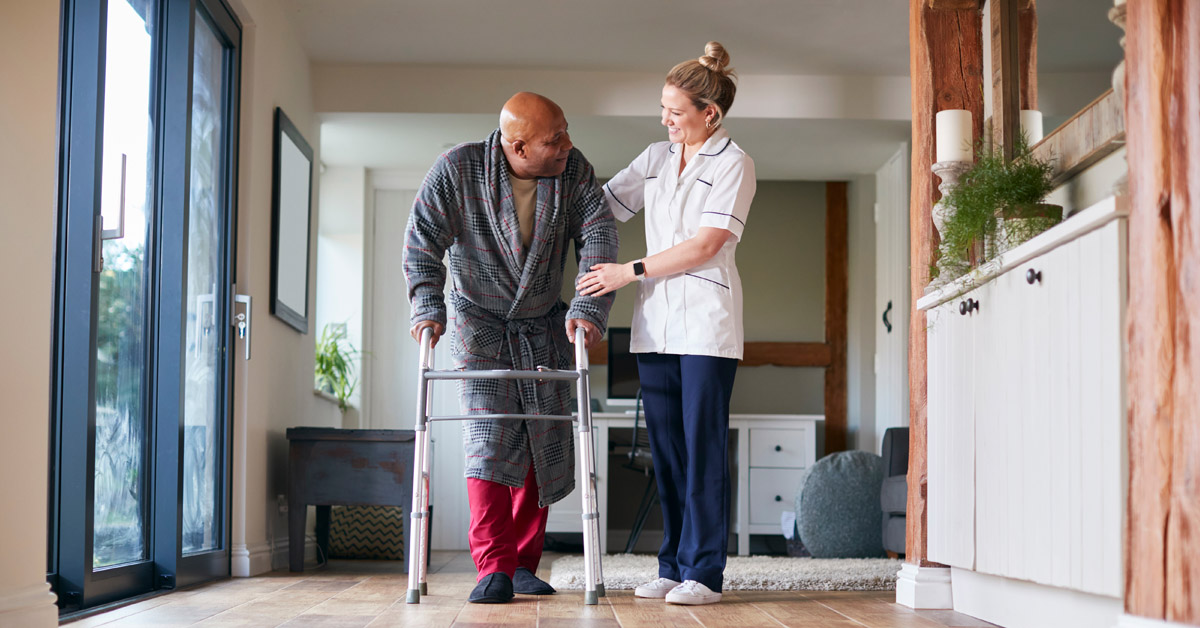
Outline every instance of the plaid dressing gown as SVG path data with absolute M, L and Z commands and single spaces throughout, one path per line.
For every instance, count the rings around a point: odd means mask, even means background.
M 444 253 L 448 251 L 453 286 L 449 293 L 457 314 L 453 325 L 452 352 L 457 368 L 533 370 L 539 365 L 559 369 L 574 369 L 574 350 L 565 333 L 565 319 L 578 318 L 594 323 L 603 333 L 614 294 L 587 298 L 576 293 L 569 308 L 560 299 L 569 244 L 574 240 L 581 276 L 592 264 L 616 262 L 618 238 L 614 220 L 588 161 L 573 148 L 562 176 L 538 179 L 533 238 L 528 251 L 523 251 L 506 161 L 498 128 L 485 141 L 462 144 L 442 154 L 425 178 L 408 221 L 403 266 L 412 306 L 411 324 L 430 319 L 446 325 Z M 521 487 L 533 463 L 542 508 L 567 496 L 574 488 L 573 425 L 564 421 L 507 420 L 465 421 L 466 476 Z M 571 383 L 500 380 L 470 380 L 459 383 L 464 413 L 570 414 Z

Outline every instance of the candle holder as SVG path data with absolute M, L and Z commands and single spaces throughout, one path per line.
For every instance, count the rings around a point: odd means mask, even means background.
M 935 227 L 940 237 L 944 234 L 945 224 L 954 214 L 955 208 L 946 201 L 947 196 L 957 187 L 960 177 L 968 171 L 974 163 L 970 161 L 940 161 L 932 164 L 931 170 L 941 181 L 938 188 L 942 195 L 941 199 L 934 205 L 931 212 Z M 951 274 L 942 264 L 940 257 L 938 263 L 939 275 L 931 281 L 931 287 L 938 287 L 946 284 L 955 279 Z

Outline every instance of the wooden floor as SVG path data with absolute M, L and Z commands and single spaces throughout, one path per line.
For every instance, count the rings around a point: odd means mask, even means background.
M 695 626 L 748 628 L 762 626 L 792 626 L 808 628 L 886 628 L 988 627 L 993 625 L 950 611 L 915 611 L 893 604 L 894 592 L 727 592 L 721 603 L 702 607 L 682 607 L 633 597 L 631 591 L 609 591 L 597 606 L 584 606 L 582 592 L 563 592 L 549 597 L 518 596 L 510 605 L 474 605 L 465 601 L 475 582 L 475 570 L 467 552 L 433 552 L 429 572 L 429 594 L 417 605 L 405 604 L 407 578 L 394 562 L 334 561 L 327 567 L 296 574 L 280 571 L 253 578 L 224 580 L 148 599 L 67 623 L 70 628 L 141 626 L 273 626 L 370 627 L 514 626 L 537 628 L 564 626 Z M 548 580 L 549 566 L 557 556 L 545 555 L 539 575 Z

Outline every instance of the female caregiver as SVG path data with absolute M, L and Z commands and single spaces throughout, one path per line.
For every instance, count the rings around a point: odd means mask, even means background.
M 721 126 L 736 94 L 728 54 L 719 43 L 709 42 L 703 57 L 678 64 L 668 73 L 662 93 L 662 124 L 667 127 L 669 141 L 652 144 L 604 187 L 609 204 L 618 220 L 627 221 L 645 208 L 648 258 L 624 264 L 598 264 L 577 285 L 583 295 L 601 295 L 639 281 L 632 325 L 631 351 L 637 353 L 641 385 L 664 522 L 664 538 L 659 554 L 659 578 L 636 588 L 637 597 L 660 598 L 675 604 L 707 604 L 720 601 L 729 524 L 730 479 L 727 449 L 730 398 L 738 360 L 743 356 L 742 293 L 734 258 L 756 188 L 754 164 Z

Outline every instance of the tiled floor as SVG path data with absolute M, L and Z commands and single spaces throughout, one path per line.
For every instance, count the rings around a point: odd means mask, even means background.
M 318 626 L 332 628 L 404 626 L 425 627 L 458 626 L 519 626 L 523 628 L 570 626 L 697 626 L 720 627 L 794 626 L 808 628 L 984 628 L 992 625 L 951 611 L 915 611 L 895 605 L 892 592 L 728 592 L 720 604 L 702 607 L 683 607 L 634 598 L 630 591 L 612 591 L 596 606 L 583 606 L 582 592 L 564 592 L 548 597 L 518 596 L 513 603 L 501 605 L 467 605 L 466 598 L 474 584 L 475 570 L 467 552 L 433 552 L 429 573 L 429 592 L 418 605 L 405 604 L 407 577 L 396 562 L 335 561 L 325 568 L 297 574 L 282 571 L 252 578 L 226 580 L 160 596 L 68 623 L 69 628 L 144 626 Z M 539 575 L 546 579 L 555 556 L 547 554 Z

